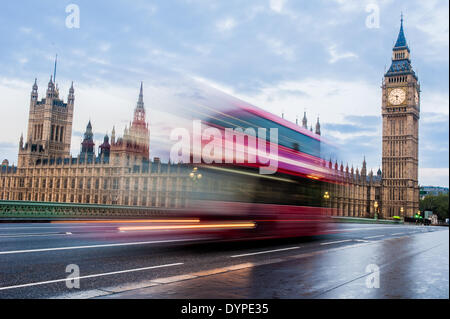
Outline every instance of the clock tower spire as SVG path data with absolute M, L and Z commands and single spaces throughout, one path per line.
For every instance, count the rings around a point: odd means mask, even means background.
M 384 217 L 401 216 L 413 216 L 419 208 L 418 167 L 418 135 L 420 111 L 420 87 L 418 83 L 418 78 L 412 67 L 409 48 L 405 37 L 402 14 L 399 34 L 393 49 L 391 66 L 385 74 L 382 85 L 382 108 L 383 126 L 382 159 L 383 203 L 382 212 Z

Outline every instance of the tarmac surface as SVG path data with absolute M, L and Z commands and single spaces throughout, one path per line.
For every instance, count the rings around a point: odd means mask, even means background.
M 0 224 L 0 298 L 188 298 L 192 299 L 201 298 L 334 298 L 382 299 L 387 298 L 449 298 L 449 227 L 371 224 L 338 224 L 338 233 L 305 238 L 224 243 L 205 242 L 200 233 L 185 233 L 175 236 L 169 232 L 130 233 L 117 230 L 128 223 L 115 223 Z

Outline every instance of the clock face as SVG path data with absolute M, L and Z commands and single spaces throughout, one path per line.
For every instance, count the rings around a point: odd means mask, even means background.
M 419 105 L 419 95 L 417 91 L 415 91 L 415 101 L 416 105 Z
M 397 89 L 393 89 L 389 94 L 388 99 L 391 105 L 398 105 L 402 104 L 405 100 L 406 98 L 406 94 L 405 90 L 400 88 L 395 88 Z

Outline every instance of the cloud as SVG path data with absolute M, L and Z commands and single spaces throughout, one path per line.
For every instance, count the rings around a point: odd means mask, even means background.
M 216 27 L 219 31 L 224 32 L 232 30 L 236 25 L 236 21 L 232 17 L 228 17 L 219 21 L 216 23 Z
M 357 57 L 359 56 L 352 52 L 348 52 L 338 53 L 336 48 L 337 46 L 335 45 L 333 45 L 328 48 L 331 58 L 329 59 L 329 63 L 332 64 L 344 59 L 359 58 Z
M 269 3 L 270 9 L 274 11 L 279 13 L 283 11 L 283 8 L 286 2 L 286 0 L 270 0 Z
M 287 60 L 293 60 L 295 57 L 294 50 L 290 47 L 284 44 L 282 41 L 275 38 L 271 38 L 264 36 L 259 35 L 259 37 L 268 47 L 270 51 L 277 55 L 281 56 Z

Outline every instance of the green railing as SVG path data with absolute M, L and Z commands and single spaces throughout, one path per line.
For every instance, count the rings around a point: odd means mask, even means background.
M 21 201 L 8 201 L 0 200 L 0 220 L 5 219 L 19 219 L 23 218 L 30 219 L 56 219 L 75 218 L 88 219 L 133 218 L 168 216 L 173 215 L 178 210 L 166 208 L 139 207 L 133 206 L 106 205 L 96 204 L 85 204 L 63 203 Z

